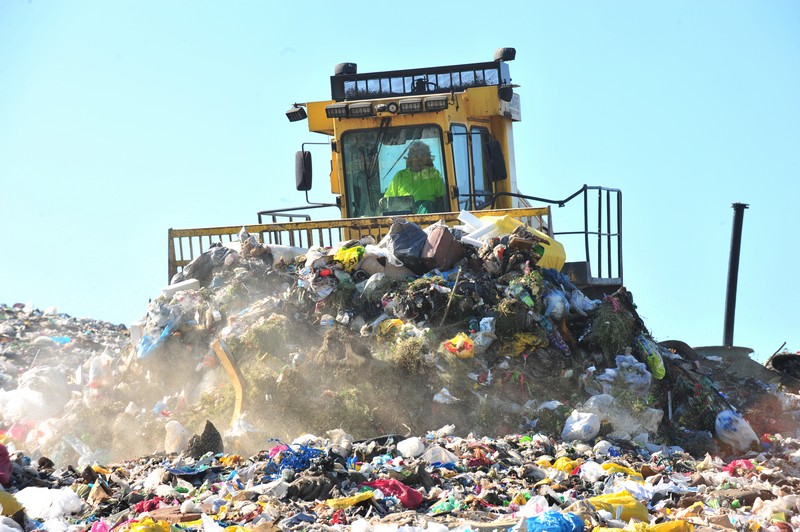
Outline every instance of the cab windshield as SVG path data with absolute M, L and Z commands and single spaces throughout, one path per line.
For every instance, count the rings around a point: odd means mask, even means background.
M 439 127 L 431 125 L 424 126 L 390 127 L 346 132 L 342 135 L 341 148 L 349 217 L 357 217 L 436 212 L 445 212 L 448 208 L 442 147 L 442 133 Z

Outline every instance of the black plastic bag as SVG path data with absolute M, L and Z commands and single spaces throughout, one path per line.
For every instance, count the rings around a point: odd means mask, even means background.
M 423 265 L 421 257 L 421 251 L 427 240 L 427 233 L 416 224 L 401 218 L 394 220 L 389 232 L 379 245 L 386 248 L 406 266 L 415 273 L 419 275 L 426 273 L 429 270 Z

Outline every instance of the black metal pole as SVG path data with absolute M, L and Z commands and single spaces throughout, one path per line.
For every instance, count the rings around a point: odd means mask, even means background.
M 744 209 L 748 208 L 749 204 L 739 203 L 734 203 L 732 206 L 734 210 L 734 214 L 727 287 L 726 296 L 723 345 L 726 347 L 733 347 L 733 342 L 734 322 L 735 312 L 741 242 Z

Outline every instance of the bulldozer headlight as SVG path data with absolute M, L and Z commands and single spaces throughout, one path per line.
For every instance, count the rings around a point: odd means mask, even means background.
M 422 100 L 418 98 L 412 99 L 399 100 L 399 113 L 414 113 L 422 111 Z
M 294 106 L 286 112 L 286 116 L 290 122 L 294 122 L 303 120 L 307 118 L 307 114 L 304 108 L 299 106 Z
M 349 112 L 350 117 L 365 117 L 374 115 L 372 103 L 368 102 L 364 102 L 362 103 L 353 103 L 348 106 Z
M 329 118 L 346 118 L 348 115 L 348 109 L 346 104 L 340 103 L 342 104 L 332 104 L 325 107 L 326 116 Z
M 425 99 L 425 109 L 428 111 L 437 111 L 447 109 L 448 105 L 448 100 L 446 96 L 441 97 L 433 97 Z

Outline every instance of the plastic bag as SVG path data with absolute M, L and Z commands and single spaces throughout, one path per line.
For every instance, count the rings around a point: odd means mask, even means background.
M 581 316 L 585 316 L 591 311 L 601 304 L 601 301 L 597 299 L 593 300 L 589 298 L 579 290 L 575 288 L 570 295 L 569 302 L 572 309 Z
M 25 508 L 27 516 L 31 518 L 44 520 L 53 519 L 62 519 L 68 515 L 77 513 L 83 510 L 83 502 L 77 494 L 69 488 L 65 487 L 60 489 L 50 489 L 42 487 L 27 487 L 15 494 L 16 500 Z
M 388 287 L 391 281 L 384 273 L 375 273 L 368 278 L 363 284 L 360 283 L 355 286 L 360 291 L 363 296 L 369 300 L 379 299 L 384 294 L 384 289 Z
M 415 458 L 424 453 L 425 447 L 421 438 L 417 437 L 409 437 L 397 443 L 397 449 L 404 458 Z
M 575 460 L 573 460 L 565 456 L 561 456 L 552 465 L 552 467 L 560 471 L 570 474 L 579 467 L 579 463 Z
M 384 493 L 398 498 L 405 508 L 412 509 L 418 508 L 424 499 L 422 493 L 417 490 L 410 487 L 395 479 L 387 478 L 364 483 L 364 485 L 379 489 Z
M 612 462 L 606 462 L 601 465 L 603 470 L 610 474 L 622 473 L 635 480 L 643 481 L 643 476 L 639 473 L 632 469 L 622 465 Z
M 474 358 L 474 341 L 469 336 L 462 332 L 457 334 L 457 335 L 449 340 L 445 341 L 444 346 L 447 351 L 463 359 Z
M 364 252 L 365 256 L 374 256 L 378 258 L 384 258 L 388 264 L 399 267 L 404 265 L 389 249 L 380 247 L 377 245 L 371 244 L 365 246 L 365 250 Z
M 365 248 L 361 246 L 346 247 L 348 248 L 343 247 L 337 250 L 333 256 L 333 260 L 342 264 L 343 269 L 348 272 L 352 272 L 361 259 L 364 254 Z
M 594 483 L 609 475 L 607 470 L 601 465 L 593 461 L 587 461 L 580 466 L 580 471 L 579 473 L 581 478 L 589 482 Z
M 475 354 L 479 355 L 483 354 L 494 341 L 498 337 L 492 332 L 487 332 L 481 331 L 471 336 L 474 342 L 473 349 Z
M 627 491 L 616 492 L 618 493 L 605 494 L 587 499 L 598 510 L 604 510 L 609 512 L 616 520 L 628 521 L 632 518 L 649 523 L 649 516 L 647 508 L 644 504 L 639 502 Z
M 566 441 L 573 441 L 578 440 L 587 441 L 591 440 L 599 433 L 600 427 L 600 418 L 596 414 L 581 412 L 573 410 L 566 422 L 561 434 L 561 438 Z
M 407 267 L 418 274 L 425 273 L 420 256 L 421 251 L 427 240 L 427 234 L 416 224 L 401 218 L 394 221 L 388 233 L 380 243 L 379 246 L 388 250 Z
M 402 320 L 396 319 L 387 319 L 380 322 L 379 326 L 379 335 L 384 336 L 397 334 L 402 328 L 403 324 Z
M 546 316 L 557 322 L 559 321 L 569 313 L 570 305 L 564 293 L 559 290 L 555 289 L 549 291 L 544 300 L 546 306 L 545 315 Z
M 373 491 L 364 491 L 366 492 L 361 492 L 349 497 L 344 497 L 326 500 L 326 505 L 335 510 L 347 508 L 359 503 L 367 500 L 373 497 Z
M 756 434 L 745 419 L 739 414 L 730 410 L 724 410 L 717 415 L 715 422 L 715 431 L 718 438 L 738 451 L 745 451 L 753 447 L 759 447 L 759 440 Z
M 595 527 L 592 532 L 680 532 L 690 532 L 695 528 L 689 523 L 682 520 L 673 520 L 656 524 L 640 523 L 631 523 L 623 529 L 606 527 Z
M 169 420 L 165 426 L 166 433 L 165 440 L 165 450 L 167 454 L 180 453 L 184 451 L 188 444 L 191 434 L 178 420 Z
M 23 508 L 23 507 L 12 494 L 2 490 L 0 490 L 0 515 L 11 516 Z
M 635 339 L 637 347 L 642 355 L 646 360 L 649 369 L 653 378 L 660 381 L 665 375 L 665 367 L 661 355 L 659 346 L 651 339 L 645 336 L 640 334 Z
M 632 355 L 616 355 L 617 368 L 608 368 L 602 373 L 597 376 L 596 380 L 602 385 L 604 393 L 611 393 L 612 387 L 619 386 L 642 397 L 646 397 L 649 392 L 652 380 L 652 376 L 648 370 L 646 365 L 640 362 Z
M 318 268 L 322 268 L 331 262 L 334 258 L 328 255 L 325 249 L 318 247 L 311 247 L 306 253 L 306 258 L 305 267 L 311 269 Z
M 584 521 L 576 514 L 569 512 L 563 513 L 553 510 L 547 510 L 539 515 L 527 518 L 526 522 L 527 532 L 534 532 L 539 531 L 544 532 L 583 532 L 585 529 Z
M 429 464 L 439 463 L 441 464 L 450 463 L 454 463 L 458 462 L 458 457 L 448 450 L 438 445 L 434 444 L 425 451 L 420 458 Z

